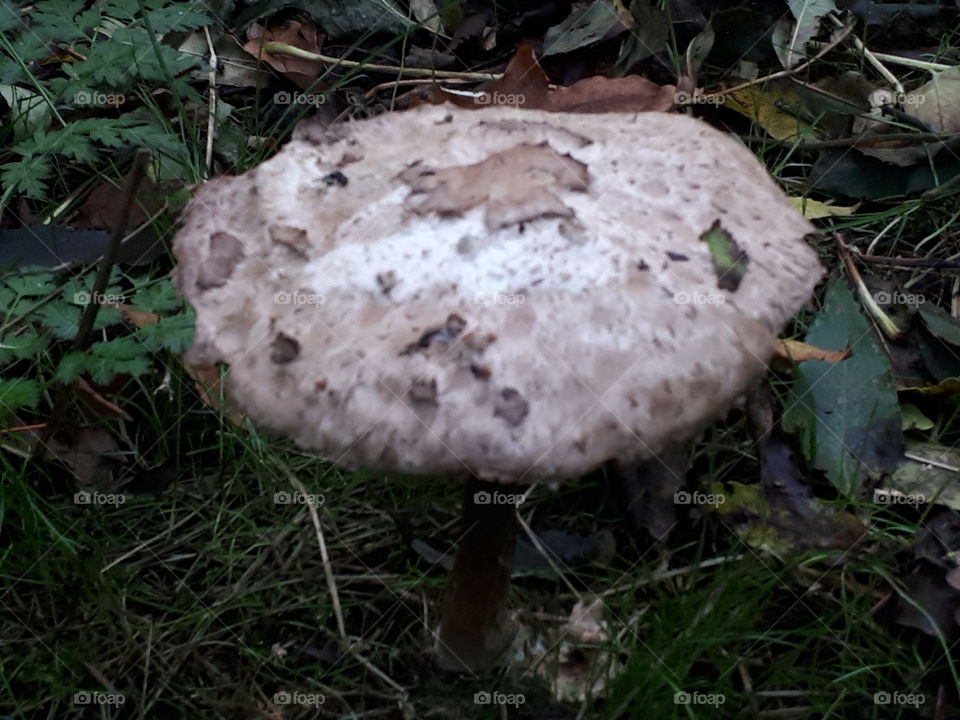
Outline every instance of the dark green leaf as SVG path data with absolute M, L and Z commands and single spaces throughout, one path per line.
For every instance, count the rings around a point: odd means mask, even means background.
M 855 300 L 843 282 L 835 279 L 828 288 L 825 304 L 805 337 L 806 343 L 828 350 L 852 349 L 852 355 L 841 362 L 833 363 L 811 360 L 798 364 L 796 380 L 791 387 L 783 419 L 784 428 L 798 435 L 808 461 L 824 471 L 837 489 L 848 496 L 854 495 L 865 475 L 894 470 L 902 456 L 903 446 L 899 408 L 890 365 L 873 336 L 870 326 L 861 314 Z

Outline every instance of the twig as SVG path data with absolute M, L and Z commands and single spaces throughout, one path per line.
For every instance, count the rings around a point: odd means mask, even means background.
M 284 468 L 289 480 L 303 496 L 313 524 L 320 549 L 321 558 L 340 636 L 345 645 L 349 642 L 346 631 L 337 587 L 324 536 L 314 502 L 309 501 L 310 494 L 299 480 L 288 470 Z
M 740 139 L 746 142 L 755 142 L 794 148 L 801 150 L 812 150 L 832 148 L 842 148 L 875 142 L 911 142 L 916 143 L 946 141 L 960 138 L 960 133 L 914 132 L 916 133 L 903 132 L 886 134 L 880 133 L 870 133 L 844 138 L 804 142 L 796 142 L 789 140 L 778 140 L 763 136 L 740 135 Z
M 285 43 L 275 42 L 267 42 L 260 49 L 267 54 L 285 54 L 304 59 L 332 64 L 336 66 L 405 75 L 413 77 L 483 81 L 497 80 L 502 77 L 502 73 L 486 73 L 438 70 L 430 68 L 400 67 L 347 60 L 346 59 L 310 52 Z
M 712 95 L 724 95 L 736 92 L 756 85 L 760 85 L 772 80 L 793 75 L 805 69 L 824 56 L 843 41 L 854 30 L 854 25 L 851 24 L 831 42 L 827 44 L 813 57 L 791 69 L 787 69 L 728 88 L 723 88 L 704 93 Z
M 897 340 L 902 333 L 896 325 L 880 307 L 869 291 L 853 261 L 851 252 L 844 243 L 840 234 L 836 232 L 835 239 L 839 254 L 862 302 L 870 314 L 876 321 L 885 336 L 891 340 Z
M 400 79 L 389 81 L 376 85 L 364 93 L 364 97 L 369 100 L 382 90 L 389 88 L 412 85 L 424 85 L 424 79 Z M 456 82 L 465 83 L 476 82 L 471 78 L 446 78 L 445 82 Z M 441 86 L 441 91 L 446 89 Z
M 924 200 L 930 200 L 935 199 L 954 186 L 960 183 L 960 174 L 954 176 L 945 182 L 938 185 L 922 193 L 921 198 Z
M 86 349 L 100 306 L 99 299 L 104 295 L 114 263 L 125 233 L 136 192 L 143 177 L 149 152 L 140 147 L 135 153 L 132 166 L 127 176 L 123 191 L 120 214 L 112 230 L 109 242 L 99 264 L 97 273 L 88 299 L 80 318 L 76 335 L 71 348 L 71 352 L 80 352 Z M 61 383 L 56 392 L 52 410 L 45 429 L 35 449 L 39 453 L 56 429 L 66 409 L 69 385 Z
M 933 258 L 911 258 L 887 257 L 855 253 L 855 257 L 868 263 L 874 264 L 907 267 L 940 268 L 938 269 L 953 269 L 960 268 L 960 260 Z
M 216 128 L 215 122 L 217 105 L 216 78 L 218 59 L 214 45 L 208 27 L 203 28 L 209 51 L 208 96 L 208 116 L 205 160 L 206 176 L 209 177 L 212 167 L 212 159 L 214 139 Z
M 544 557 L 551 568 L 564 583 L 575 597 L 582 602 L 583 598 L 582 594 L 577 590 L 567 578 L 563 571 L 559 568 L 552 558 L 550 553 L 544 546 L 517 510 L 516 517 L 518 522 L 531 541 L 537 551 Z
M 852 41 L 859 51 L 863 53 L 864 57 L 893 88 L 900 95 L 904 94 L 904 89 L 898 78 L 889 71 L 877 57 L 875 54 L 871 52 L 857 36 L 852 36 Z M 835 26 L 840 28 L 844 27 L 843 23 L 836 17 L 831 12 L 826 15 Z

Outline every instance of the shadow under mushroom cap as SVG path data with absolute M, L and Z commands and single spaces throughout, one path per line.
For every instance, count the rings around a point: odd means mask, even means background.
M 640 460 L 698 432 L 759 378 L 781 326 L 807 301 L 823 270 L 802 237 L 814 229 L 793 207 L 746 148 L 700 121 L 673 114 L 555 114 L 498 107 L 469 111 L 439 105 L 324 129 L 307 123 L 278 155 L 242 177 L 214 180 L 198 189 L 175 241 L 178 286 L 198 312 L 193 361 L 229 363 L 229 395 L 253 420 L 345 465 L 415 473 L 468 475 L 508 482 L 555 481 L 584 474 L 608 459 Z M 702 235 L 717 221 L 741 254 L 743 276 L 726 283 Z

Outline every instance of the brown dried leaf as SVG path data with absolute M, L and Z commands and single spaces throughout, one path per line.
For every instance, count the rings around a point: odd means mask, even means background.
M 113 471 L 118 463 L 120 448 L 111 434 L 104 427 L 91 426 L 83 427 L 69 426 L 51 437 L 44 447 L 45 458 L 59 460 L 70 469 L 81 487 L 108 488 L 112 482 Z
M 505 70 L 503 77 L 489 85 L 483 96 L 473 98 L 440 93 L 433 98 L 438 102 L 448 101 L 463 107 L 473 109 L 499 103 L 515 104 L 525 109 L 539 109 L 554 112 L 596 113 L 615 112 L 670 111 L 674 108 L 675 86 L 660 86 L 638 75 L 630 75 L 618 78 L 598 76 L 586 78 L 569 86 L 551 86 L 549 79 L 537 60 L 531 45 L 521 44 Z
M 133 418 L 122 407 L 111 401 L 80 376 L 74 381 L 74 386 L 78 391 L 81 397 L 91 409 L 95 412 L 98 417 L 118 417 L 132 422 Z
M 159 315 L 155 313 L 136 310 L 130 305 L 119 303 L 102 303 L 103 305 L 115 308 L 130 322 L 137 328 L 142 328 L 156 323 L 161 319 Z
M 825 350 L 800 341 L 784 339 L 779 339 L 775 342 L 774 355 L 774 361 L 781 361 L 788 366 L 793 363 L 811 360 L 818 360 L 830 363 L 838 363 L 851 356 L 851 351 L 849 347 L 841 351 Z
M 248 31 L 248 40 L 242 48 L 249 54 L 266 62 L 278 72 L 284 75 L 301 89 L 306 90 L 312 86 L 316 77 L 324 71 L 323 62 L 299 58 L 287 55 L 266 53 L 262 49 L 263 45 L 270 42 L 285 43 L 312 53 L 320 54 L 323 37 L 317 33 L 314 27 L 292 20 L 264 27 L 254 24 Z
M 401 173 L 401 179 L 411 185 L 411 208 L 418 213 L 461 214 L 475 207 L 485 205 L 485 225 L 490 231 L 542 217 L 573 217 L 573 212 L 551 190 L 560 188 L 581 191 L 587 190 L 589 178 L 586 166 L 567 155 L 559 155 L 545 143 L 537 145 L 523 144 L 492 155 L 484 161 L 471 165 L 435 170 L 416 164 Z

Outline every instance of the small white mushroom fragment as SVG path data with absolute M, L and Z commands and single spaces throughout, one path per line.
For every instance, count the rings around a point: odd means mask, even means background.
M 557 114 L 496 106 L 474 111 L 442 106 L 427 106 L 326 129 L 306 122 L 278 155 L 242 176 L 208 182 L 197 191 L 175 241 L 177 285 L 198 312 L 191 362 L 227 362 L 229 397 L 253 420 L 347 467 L 468 479 L 466 520 L 438 638 L 443 667 L 474 670 L 492 661 L 510 637 L 505 602 L 513 540 L 514 507 L 482 502 L 501 484 L 555 483 L 585 475 L 607 461 L 641 462 L 675 442 L 694 437 L 762 376 L 776 334 L 809 297 L 823 270 L 803 236 L 813 230 L 743 145 L 693 118 L 663 113 Z M 732 249 L 738 278 L 730 282 L 707 241 L 712 231 Z

